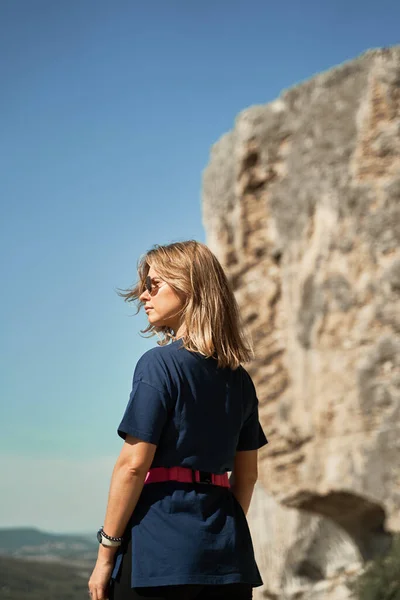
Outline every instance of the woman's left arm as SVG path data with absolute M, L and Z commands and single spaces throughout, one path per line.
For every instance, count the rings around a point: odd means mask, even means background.
M 121 537 L 132 514 L 142 491 L 146 475 L 152 464 L 157 446 L 134 437 L 127 435 L 120 454 L 116 462 L 112 475 L 105 519 L 103 527 L 106 534 L 113 537 Z M 97 561 L 89 582 L 89 589 L 93 600 L 104 600 L 107 596 L 107 588 L 113 567 L 115 553 L 119 547 L 106 547 L 100 544 Z

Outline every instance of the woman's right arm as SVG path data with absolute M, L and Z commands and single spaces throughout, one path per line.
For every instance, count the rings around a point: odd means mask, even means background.
M 237 451 L 235 457 L 233 470 L 229 479 L 232 492 L 244 511 L 245 515 L 247 515 L 253 493 L 254 487 L 258 477 L 258 450 L 248 450 L 246 451 Z

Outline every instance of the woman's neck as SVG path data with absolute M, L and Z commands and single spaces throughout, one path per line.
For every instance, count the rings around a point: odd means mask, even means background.
M 172 338 L 173 341 L 175 341 L 184 337 L 185 333 L 185 326 L 184 324 L 180 324 L 174 332 Z

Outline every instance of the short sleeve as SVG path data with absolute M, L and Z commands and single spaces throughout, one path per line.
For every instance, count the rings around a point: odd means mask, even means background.
M 245 394 L 250 406 L 249 414 L 243 424 L 240 432 L 237 447 L 237 451 L 255 450 L 260 448 L 267 444 L 268 442 L 261 425 L 259 421 L 259 414 L 258 407 L 259 403 L 253 383 L 246 371 L 246 379 L 245 384 L 243 387 L 243 393 Z
M 158 444 L 160 437 L 168 415 L 167 409 L 161 392 L 145 382 L 138 381 L 134 381 L 128 404 L 121 422 L 118 428 L 118 435 L 124 439 L 129 435 L 153 444 Z
M 118 429 L 118 435 L 124 439 L 129 435 L 150 443 L 157 445 L 159 441 L 164 427 L 169 417 L 171 406 L 171 396 L 165 374 L 165 367 L 155 354 L 149 352 L 137 364 L 133 378 L 132 387 L 128 404 Z

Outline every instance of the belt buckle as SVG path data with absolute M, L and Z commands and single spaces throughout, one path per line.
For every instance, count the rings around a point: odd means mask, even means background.
M 199 483 L 212 484 L 212 474 L 208 472 L 203 471 L 199 471 Z

